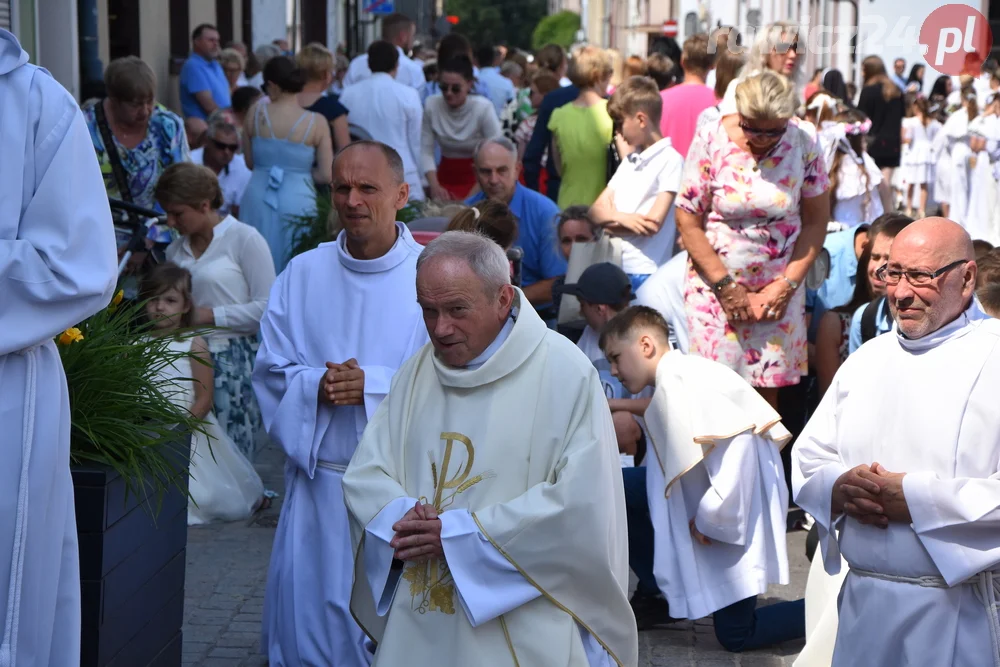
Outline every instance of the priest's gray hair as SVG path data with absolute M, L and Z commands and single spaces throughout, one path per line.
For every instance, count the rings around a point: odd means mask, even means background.
M 515 162 L 518 160 L 518 150 L 515 144 L 509 139 L 502 135 L 490 138 L 481 141 L 476 147 L 473 156 L 474 164 L 478 164 L 478 159 L 481 151 L 490 145 L 495 145 L 500 147 L 507 151 Z
M 509 262 L 503 249 L 491 239 L 479 233 L 459 231 L 448 231 L 435 238 L 426 246 L 417 259 L 417 274 L 425 263 L 437 257 L 461 259 L 465 261 L 471 269 L 480 279 L 487 294 L 492 296 L 498 293 L 503 286 L 511 284 Z

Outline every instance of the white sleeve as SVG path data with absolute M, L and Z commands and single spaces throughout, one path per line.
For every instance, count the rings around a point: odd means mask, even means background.
M 667 192 L 675 193 L 679 191 L 683 174 L 683 158 L 671 148 L 670 150 L 670 157 L 657 176 L 657 194 Z
M 16 171 L 12 179 L 0 183 L 0 212 L 12 214 L 13 219 L 0 220 L 0 237 L 9 229 L 11 236 L 0 240 L 0 316 L 4 324 L 0 337 L 0 357 L 46 341 L 105 307 L 113 296 L 117 278 L 116 249 L 111 214 L 94 147 L 80 109 L 61 86 L 44 73 L 37 72 L 27 100 L 17 102 L 4 99 L 4 104 L 27 104 L 29 137 L 10 118 L 5 137 L 18 132 L 18 145 L 5 146 L 0 158 L 10 169 L 0 169 L 5 174 Z M 24 155 L 18 154 L 22 146 L 27 147 Z
M 401 497 L 390 502 L 365 526 L 363 557 L 369 587 L 376 602 L 376 611 L 380 617 L 386 615 L 390 609 L 403 568 L 393 568 L 394 549 L 389 545 L 396 533 L 391 527 L 404 516 L 418 502 L 415 498 Z
M 907 473 L 903 479 L 903 490 L 912 520 L 912 527 L 948 584 L 953 585 L 979 572 L 997 568 L 1000 558 L 1000 472 L 986 479 L 967 478 L 939 479 L 936 474 L 929 472 Z
M 751 504 L 758 475 L 757 448 L 768 446 L 760 437 L 749 432 L 719 443 L 703 462 L 711 484 L 700 502 L 694 519 L 697 530 L 710 539 L 729 544 L 741 546 L 745 545 L 748 531 Z
M 441 540 L 447 562 L 454 581 L 461 605 L 473 627 L 477 627 L 539 597 L 542 593 L 525 579 L 518 569 L 499 552 L 481 532 L 471 514 L 466 510 L 451 510 L 440 515 L 442 525 Z
M 250 229 L 234 256 L 249 290 L 249 299 L 247 303 L 218 306 L 212 310 L 216 326 L 225 328 L 248 335 L 255 334 L 259 331 L 261 319 L 267 306 L 269 295 L 276 278 L 273 259 L 267 244 L 262 235 L 254 229 Z M 231 234 L 238 230 L 230 230 Z
M 828 574 L 836 574 L 840 571 L 841 557 L 835 531 L 839 529 L 845 515 L 832 516 L 832 492 L 836 480 L 850 468 L 843 462 L 837 450 L 837 405 L 840 399 L 840 387 L 847 364 L 844 365 L 836 376 L 804 430 L 799 436 L 792 451 L 792 481 L 794 500 L 814 517 L 818 530 L 825 567 Z

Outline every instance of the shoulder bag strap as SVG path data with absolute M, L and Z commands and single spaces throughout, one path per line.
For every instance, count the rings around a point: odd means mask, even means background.
M 104 112 L 104 98 L 97 102 L 95 109 L 96 122 L 101 135 L 105 150 L 112 168 L 112 173 L 117 185 L 121 199 L 128 203 L 133 203 L 133 198 L 129 188 L 127 176 L 121 162 L 120 156 Z
M 870 302 L 866 307 L 862 314 L 861 323 L 861 335 L 862 343 L 866 342 L 877 336 L 877 325 L 876 321 L 880 310 L 885 302 L 885 298 L 881 297 Z

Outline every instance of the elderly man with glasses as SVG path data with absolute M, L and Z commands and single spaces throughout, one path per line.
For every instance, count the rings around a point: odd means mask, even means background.
M 1000 425 L 1000 321 L 987 318 L 974 298 L 977 269 L 972 241 L 962 226 L 942 218 L 930 218 L 910 224 L 894 238 L 887 263 L 879 269 L 895 324 L 893 334 L 873 339 L 845 362 L 793 450 L 793 486 L 796 502 L 814 516 L 819 527 L 820 549 L 828 574 L 839 572 L 842 554 L 850 568 L 840 595 L 839 626 L 832 665 L 1000 665 L 1000 629 L 996 611 L 1000 588 Z M 884 641 L 906 635 L 908 641 Z
M 215 118 L 210 122 L 206 135 L 205 146 L 191 152 L 192 162 L 206 166 L 216 173 L 224 198 L 223 206 L 218 211 L 223 216 L 230 214 L 239 219 L 239 203 L 252 175 L 242 155 L 238 153 L 240 142 L 237 127 L 223 118 Z

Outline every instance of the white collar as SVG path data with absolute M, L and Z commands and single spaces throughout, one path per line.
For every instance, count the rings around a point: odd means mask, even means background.
M 917 339 L 909 339 L 898 329 L 898 324 L 894 326 L 898 341 L 903 348 L 912 353 L 921 353 L 939 346 L 953 339 L 963 337 L 979 326 L 982 321 L 990 319 L 974 296 L 972 301 L 968 308 L 959 315 L 956 319 L 937 330 Z
M 639 168 L 644 164 L 648 163 L 665 150 L 673 145 L 669 137 L 665 137 L 656 142 L 640 153 L 634 152 L 627 156 L 628 161 Z
M 468 370 L 473 370 L 477 369 L 487 362 L 500 348 L 509 337 L 513 329 L 517 317 L 516 308 L 512 308 L 508 317 L 500 331 L 492 343 L 479 355 L 464 367 Z

